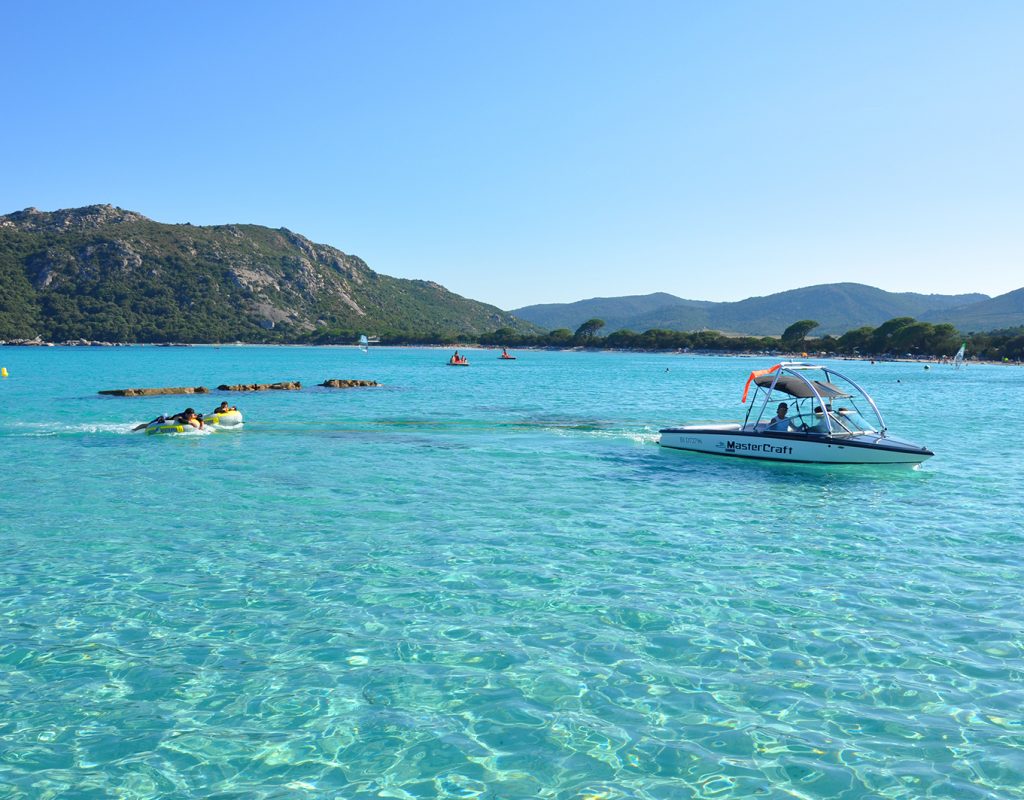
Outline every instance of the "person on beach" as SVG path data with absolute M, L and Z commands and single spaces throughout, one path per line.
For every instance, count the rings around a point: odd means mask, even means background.
M 787 431 L 791 425 L 786 417 L 788 412 L 788 404 L 784 402 L 778 404 L 776 416 L 770 420 L 766 429 L 773 431 Z

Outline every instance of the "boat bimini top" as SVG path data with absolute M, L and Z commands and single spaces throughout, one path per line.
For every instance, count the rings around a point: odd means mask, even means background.
M 864 434 L 885 435 L 886 425 L 874 401 L 866 391 L 853 381 L 830 367 L 799 362 L 782 362 L 770 368 L 752 372 L 745 385 L 742 400 L 745 404 L 751 383 L 755 385 L 755 392 L 741 429 L 751 431 L 763 430 L 776 411 L 773 401 L 784 400 L 790 408 L 786 418 L 792 432 L 806 432 L 838 437 L 850 437 Z

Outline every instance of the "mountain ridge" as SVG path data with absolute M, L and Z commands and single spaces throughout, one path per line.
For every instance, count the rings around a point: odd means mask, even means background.
M 963 331 L 987 331 L 1017 327 L 1024 324 L 1024 287 L 986 300 L 954 307 L 937 314 L 929 314 L 922 317 L 923 321 L 931 321 L 950 322 Z
M 159 223 L 139 213 L 107 204 L 46 212 L 32 207 L 0 216 L 0 338 L 95 339 L 111 341 L 268 341 L 317 343 L 348 340 L 357 333 L 377 334 L 403 341 L 447 342 L 505 331 L 514 334 L 576 328 L 589 318 L 605 319 L 604 335 L 619 330 L 715 330 L 753 336 L 778 335 L 795 320 L 814 319 L 821 323 L 813 335 L 840 334 L 900 316 L 953 324 L 965 332 L 1024 326 L 1024 288 L 993 298 L 978 293 L 957 295 L 894 293 L 857 283 L 822 284 L 726 303 L 681 298 L 667 293 L 590 299 L 568 304 L 541 304 L 508 311 L 457 295 L 434 281 L 393 278 L 373 271 L 362 259 L 289 230 L 241 223 L 206 226 Z
M 728 302 L 688 300 L 664 293 L 616 298 L 593 298 L 566 304 L 546 304 L 515 309 L 510 313 L 543 327 L 574 329 L 585 320 L 596 317 L 606 320 L 605 333 L 626 329 L 640 331 L 655 329 L 686 331 L 710 329 L 755 336 L 780 335 L 793 321 L 810 318 L 821 322 L 814 335 L 839 334 L 859 327 L 876 326 L 889 319 L 902 316 L 922 317 L 937 322 L 947 321 L 943 315 L 954 307 L 975 308 L 994 299 L 979 293 L 951 295 L 888 292 L 868 285 L 847 282 L 798 288 L 769 295 Z M 645 308 L 637 314 L 632 309 Z M 1023 314 L 1017 324 L 1024 324 Z
M 288 229 L 242 224 L 199 226 L 155 222 L 141 214 L 106 204 L 46 212 L 32 208 L 0 216 L 0 338 L 97 339 L 112 341 L 327 341 L 360 332 L 442 340 L 479 335 L 502 327 L 523 333 L 535 328 L 500 309 L 457 295 L 434 281 L 393 278 L 373 271 L 363 260 L 331 246 L 316 243 Z

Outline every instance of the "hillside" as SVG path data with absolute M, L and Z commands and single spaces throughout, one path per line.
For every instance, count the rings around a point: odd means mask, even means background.
M 161 224 L 136 213 L 105 205 L 48 212 L 29 209 L 0 217 L 0 339 L 41 337 L 51 340 L 82 338 L 115 341 L 297 341 L 361 333 L 435 338 L 486 333 L 502 327 L 527 332 L 534 327 L 497 308 L 461 297 L 430 281 L 397 279 L 373 271 L 360 259 L 287 230 L 250 225 L 200 226 Z
M 951 296 L 910 293 L 893 293 L 861 284 L 841 283 L 820 285 L 787 291 L 765 297 L 752 298 L 734 303 L 724 303 L 714 310 L 712 327 L 720 330 L 780 334 L 791 322 L 801 319 L 814 319 L 821 323 L 813 335 L 838 334 L 864 326 L 877 326 L 890 319 L 905 316 L 919 318 L 927 313 L 986 298 L 980 294 Z
M 511 313 L 548 329 L 563 327 L 573 330 L 586 319 L 596 317 L 606 320 L 605 334 L 622 328 L 640 332 L 652 329 L 676 330 L 680 331 L 710 329 L 757 336 L 778 335 L 795 320 L 811 318 L 821 323 L 814 335 L 837 334 L 863 326 L 876 326 L 891 318 L 905 316 L 946 321 L 943 315 L 947 309 L 990 300 L 983 294 L 947 295 L 928 295 L 912 293 L 893 293 L 860 284 L 840 283 L 807 287 L 735 302 L 717 302 L 684 300 L 669 294 L 659 294 L 640 297 L 600 298 L 568 304 L 524 307 Z M 1016 325 L 1024 323 L 1022 314 Z
M 966 332 L 976 332 L 1010 328 L 1024 325 L 1024 287 L 999 296 L 937 312 L 931 312 L 921 317 L 925 321 L 951 322 L 960 330 Z
M 573 330 L 589 318 L 600 318 L 606 321 L 606 330 L 611 331 L 631 326 L 637 319 L 656 318 L 663 313 L 668 315 L 683 314 L 687 310 L 693 310 L 695 319 L 704 319 L 699 309 L 716 304 L 711 302 L 686 300 L 667 293 L 655 293 L 646 295 L 588 299 L 566 304 L 546 304 L 532 305 L 513 312 L 522 319 L 526 319 L 547 330 L 566 328 Z

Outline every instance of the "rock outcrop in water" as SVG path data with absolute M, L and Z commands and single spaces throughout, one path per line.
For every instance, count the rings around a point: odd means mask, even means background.
M 275 390 L 297 390 L 301 389 L 301 383 L 298 381 L 283 381 L 269 384 L 239 384 L 231 385 L 223 384 L 216 387 L 220 391 L 226 391 L 245 392 Z
M 376 387 L 382 385 L 375 381 L 363 380 L 335 379 L 327 379 L 319 386 L 331 388 L 346 388 L 369 387 Z
M 162 395 L 206 394 L 210 391 L 207 387 L 201 386 L 194 387 L 174 387 L 152 388 L 133 388 L 109 390 L 102 390 L 97 393 L 107 395 L 129 397 L 136 397 Z

